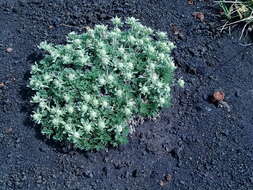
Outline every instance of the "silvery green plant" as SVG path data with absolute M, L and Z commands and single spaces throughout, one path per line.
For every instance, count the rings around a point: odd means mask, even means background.
M 127 141 L 129 130 L 128 122 L 137 116 L 145 117 L 156 115 L 161 108 L 170 104 L 170 87 L 172 83 L 173 75 L 175 68 L 171 55 L 174 45 L 168 40 L 165 32 L 155 32 L 151 28 L 144 26 L 136 19 L 132 17 L 128 18 L 123 22 L 120 18 L 116 17 L 111 20 L 114 27 L 111 29 L 104 25 L 97 25 L 92 29 L 88 29 L 86 33 L 78 34 L 72 32 L 67 36 L 67 45 L 54 45 L 46 42 L 42 42 L 39 47 L 47 52 L 44 59 L 32 66 L 31 75 L 29 86 L 34 90 L 35 94 L 32 98 L 31 102 L 38 105 L 32 116 L 33 120 L 41 126 L 42 133 L 48 137 L 60 141 L 67 141 L 72 143 L 78 148 L 86 150 L 101 149 L 109 145 L 117 146 Z M 128 29 L 123 30 L 123 26 Z

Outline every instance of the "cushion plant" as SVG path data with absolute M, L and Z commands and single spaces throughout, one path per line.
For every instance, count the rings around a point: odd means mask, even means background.
M 170 104 L 170 87 L 175 67 L 170 54 L 175 45 L 167 40 L 167 34 L 159 31 L 155 32 L 151 28 L 144 26 L 135 18 L 127 18 L 124 23 L 120 18 L 116 17 L 111 20 L 114 27 L 111 29 L 104 25 L 97 25 L 92 29 L 88 29 L 86 33 L 78 34 L 72 32 L 67 36 L 67 45 L 55 45 L 43 42 L 38 46 L 49 53 L 41 61 L 32 66 L 31 75 L 29 86 L 36 92 L 32 98 L 32 102 L 38 105 L 32 116 L 34 121 L 41 126 L 43 134 L 56 140 L 72 142 L 76 147 L 86 150 L 100 149 L 110 145 L 116 146 L 127 141 L 129 130 L 128 122 L 136 116 L 146 117 L 156 115 L 160 108 Z

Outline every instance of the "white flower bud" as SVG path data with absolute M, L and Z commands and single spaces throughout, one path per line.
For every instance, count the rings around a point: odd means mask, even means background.
M 56 78 L 53 82 L 54 84 L 57 88 L 61 88 L 62 87 L 62 83 L 58 80 Z
M 129 62 L 127 66 L 128 68 L 128 69 L 132 70 L 134 67 L 132 62 Z
M 148 33 L 153 33 L 153 30 L 150 28 L 148 28 L 146 29 Z
M 80 136 L 79 132 L 76 131 L 71 134 L 75 137 L 73 138 L 75 138 L 79 139 L 80 137 Z
M 134 36 L 129 36 L 128 40 L 130 41 L 128 42 L 134 43 L 135 41 L 135 40 Z
M 57 114 L 55 115 L 60 116 L 64 114 L 64 113 L 61 109 L 57 107 L 54 107 L 51 109 L 52 113 Z
M 163 53 L 159 53 L 158 57 L 160 58 L 158 59 L 164 60 L 165 59 L 165 55 Z
M 151 46 L 148 46 L 148 52 L 153 53 L 155 52 L 155 48 Z
M 132 73 L 128 72 L 125 74 L 126 79 L 131 80 L 133 76 L 132 77 Z
M 111 82 L 115 81 L 114 80 L 114 76 L 113 75 L 109 75 L 108 77 L 108 81 Z
M 117 35 L 122 31 L 118 28 L 115 28 L 114 30 L 117 34 Z
M 102 107 L 108 107 L 109 104 L 108 103 L 106 100 L 103 100 L 102 103 Z
M 84 57 L 84 52 L 81 50 L 76 50 L 77 55 L 82 58 Z
M 102 57 L 101 61 L 102 61 L 103 64 L 108 65 L 110 61 L 110 59 L 106 57 Z
M 120 68 L 123 68 L 124 66 L 125 65 L 121 62 L 118 62 L 117 66 Z
M 64 95 L 63 97 L 66 102 L 69 102 L 71 99 L 72 98 L 68 95 Z
M 65 46 L 66 51 L 67 50 L 72 50 L 72 45 L 68 44 Z
M 168 45 L 170 49 L 176 48 L 175 47 L 175 46 L 172 42 L 168 42 Z
M 168 35 L 164 32 L 157 32 L 158 37 L 162 39 L 165 39 L 167 36 Z
M 33 64 L 31 68 L 33 73 L 35 73 L 39 71 L 40 71 L 40 70 L 37 64 L 34 64 L 34 66 Z
M 101 31 L 99 32 L 103 31 L 102 32 L 106 30 L 107 28 L 107 26 L 103 25 L 96 25 L 95 28 L 96 31 Z
M 82 41 L 79 39 L 75 39 L 73 42 L 74 44 L 79 46 L 80 44 L 81 46 Z
M 63 58 L 62 58 L 64 63 L 67 64 L 71 62 L 71 58 L 68 56 L 63 56 Z
M 152 81 L 157 81 L 159 78 L 157 74 L 155 73 L 154 72 L 151 76 Z
M 122 23 L 120 18 L 116 16 L 117 17 L 112 18 L 111 20 L 114 25 L 121 25 L 121 23 Z
M 65 127 L 66 130 L 68 131 L 72 131 L 72 126 L 70 124 L 66 124 Z
M 43 110 L 44 109 L 48 108 L 48 106 L 46 102 L 45 101 L 41 101 L 39 104 L 39 108 L 40 106 Z
M 41 42 L 39 46 L 40 49 L 48 50 L 47 51 L 51 49 L 51 45 L 46 42 Z
M 79 60 L 82 64 L 86 64 L 87 63 L 89 58 L 85 56 L 83 56 L 79 58 Z
M 102 48 L 106 45 L 101 41 L 98 42 L 98 47 L 101 48 Z
M 167 49 L 168 47 L 167 43 L 163 42 L 159 43 L 159 44 L 162 49 Z
M 30 81 L 30 85 L 36 87 L 34 88 L 38 88 L 38 89 L 43 87 L 44 86 L 41 81 L 36 80 L 32 79 Z
M 122 125 L 117 125 L 116 128 L 116 132 L 121 133 L 123 129 Z
M 143 40 L 145 43 L 149 43 L 151 40 L 151 38 L 149 37 L 144 37 Z
M 165 104 L 166 100 L 164 98 L 160 98 L 160 104 L 163 105 Z
M 169 64 L 169 68 L 170 66 L 173 70 L 177 68 L 176 67 L 173 61 L 172 60 Z
M 121 90 L 117 90 L 116 93 L 117 96 L 121 97 L 123 95 L 123 91 Z
M 133 107 L 135 104 L 136 103 L 132 100 L 131 100 L 126 104 L 130 107 Z
M 124 61 L 127 61 L 129 58 L 130 57 L 126 54 L 125 53 L 122 57 Z
M 76 76 L 74 73 L 70 73 L 69 75 L 68 73 L 68 79 L 72 81 L 73 80 L 77 77 Z
M 92 47 L 93 45 L 92 41 L 88 39 L 86 41 L 86 46 L 88 47 Z
M 89 114 L 92 119 L 93 117 L 93 119 L 97 117 L 97 112 L 93 110 L 91 110 Z
M 34 120 L 35 121 L 39 124 L 41 123 L 42 118 L 42 114 L 38 113 L 35 112 L 32 116 L 32 117 Z
M 95 38 L 95 34 L 93 29 L 88 29 L 87 34 L 88 34 L 90 38 Z
M 83 96 L 85 101 L 88 102 L 91 100 L 91 96 L 87 94 L 86 94 Z
M 70 105 L 69 104 L 66 108 L 67 112 L 71 114 L 74 112 L 74 107 Z
M 128 19 L 127 17 L 126 23 L 132 25 L 138 24 L 137 23 L 138 20 L 133 17 L 129 17 Z
M 115 31 L 111 31 L 110 34 L 110 35 L 112 38 L 116 38 L 117 37 L 117 33 Z
M 84 124 L 84 127 L 85 131 L 89 133 L 92 129 L 92 128 L 91 124 L 87 123 L 88 124 Z
M 44 74 L 43 79 L 48 82 L 49 80 L 50 82 L 52 78 L 49 74 L 45 73 L 47 74 Z
M 158 88 L 162 88 L 163 87 L 163 83 L 159 81 L 157 81 L 156 85 Z
M 101 49 L 98 51 L 101 57 L 103 57 L 107 55 L 106 51 L 103 49 Z
M 139 45 L 143 45 L 144 43 L 144 42 L 141 38 L 138 42 Z
M 60 123 L 61 125 L 61 118 L 57 117 L 52 120 L 53 125 L 58 126 Z
M 119 47 L 121 48 L 118 48 L 118 51 L 122 54 L 126 53 L 125 52 L 125 49 L 123 47 Z
M 87 112 L 88 108 L 89 107 L 85 104 L 84 103 L 81 107 L 81 111 L 85 113 Z
M 155 64 L 154 63 L 150 63 L 149 66 L 150 69 L 153 70 L 155 69 Z
M 171 89 L 168 85 L 167 87 L 166 85 L 165 90 L 167 93 L 170 93 Z
M 99 120 L 98 125 L 100 129 L 104 129 L 106 126 L 105 127 L 105 122 L 103 120 Z
M 125 115 L 130 115 L 132 113 L 130 109 L 126 107 L 124 110 L 124 112 L 127 114 Z
M 147 94 L 149 92 L 148 88 L 149 87 L 143 86 L 141 90 L 141 91 L 143 94 Z
M 32 102 L 35 103 L 40 103 L 42 100 L 42 98 L 37 94 L 32 97 Z
M 93 99 L 92 103 L 93 103 L 94 106 L 98 106 L 99 102 L 97 99 Z

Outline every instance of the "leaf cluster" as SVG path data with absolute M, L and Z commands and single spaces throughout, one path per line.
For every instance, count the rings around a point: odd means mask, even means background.
M 169 42 L 167 38 L 167 34 L 163 32 L 155 32 L 151 28 L 144 26 L 136 19 L 132 17 L 128 18 L 123 22 L 120 18 L 116 17 L 112 19 L 114 27 L 111 29 L 104 25 L 97 25 L 93 28 L 82 34 L 70 33 L 67 37 L 67 45 L 54 45 L 46 42 L 42 42 L 39 47 L 47 52 L 45 58 L 32 66 L 31 75 L 29 86 L 36 92 L 32 98 L 31 102 L 38 105 L 32 116 L 33 120 L 42 127 L 42 133 L 50 138 L 60 141 L 67 141 L 72 143 L 77 147 L 84 150 L 101 149 L 109 145 L 115 146 L 126 142 L 129 131 L 128 121 L 135 116 L 151 116 L 157 113 L 161 107 L 169 105 L 170 101 L 170 86 L 172 82 L 173 74 L 175 66 L 171 57 L 171 52 L 174 47 L 173 43 Z M 128 29 L 123 30 L 123 27 Z

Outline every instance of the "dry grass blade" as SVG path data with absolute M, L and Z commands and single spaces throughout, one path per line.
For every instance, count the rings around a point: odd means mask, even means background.
M 246 30 L 252 26 L 253 22 L 253 0 L 240 0 L 242 1 L 237 0 L 225 1 L 227 0 L 222 0 L 220 1 L 215 1 L 219 4 L 223 11 L 223 13 L 227 20 L 225 24 L 221 27 L 221 31 L 222 31 L 227 28 L 229 28 L 234 25 L 241 24 L 239 23 L 244 23 L 244 24 L 240 38 L 240 40 L 243 36 Z

